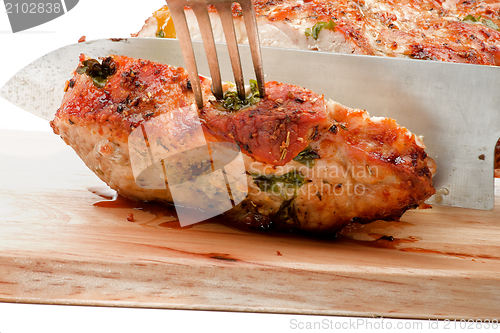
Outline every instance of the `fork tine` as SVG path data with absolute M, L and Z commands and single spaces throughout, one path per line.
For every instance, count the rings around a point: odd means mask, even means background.
M 169 8 L 181 49 L 183 56 L 187 72 L 191 82 L 191 86 L 194 94 L 195 100 L 199 109 L 203 108 L 203 98 L 201 89 L 201 85 L 199 77 L 194 53 L 190 35 L 184 11 L 183 5 L 172 1 L 173 2 L 169 2 Z
M 201 4 L 191 5 L 191 8 L 195 14 L 197 19 L 201 34 L 208 64 L 212 80 L 212 91 L 215 97 L 219 100 L 223 98 L 223 92 L 222 87 L 220 70 L 211 23 L 206 4 Z
M 261 53 L 259 36 L 257 33 L 257 26 L 255 8 L 252 0 L 246 1 L 244 0 L 240 2 L 240 6 L 242 7 L 243 15 L 245 22 L 246 29 L 252 57 L 254 69 L 258 85 L 259 92 L 261 97 L 265 96 L 264 74 Z
M 241 100 L 246 100 L 242 66 L 232 13 L 232 1 L 240 4 L 242 9 L 256 77 L 260 96 L 265 96 L 263 67 L 261 57 L 261 53 L 254 8 L 252 0 L 167 0 L 172 19 L 174 24 L 188 74 L 190 78 L 194 95 L 198 108 L 203 108 L 203 98 L 201 90 L 201 85 L 188 26 L 184 10 L 184 5 L 189 5 L 195 14 L 201 34 L 212 79 L 212 89 L 214 96 L 218 99 L 223 99 L 223 94 L 219 63 L 211 24 L 207 6 L 210 2 L 217 10 L 222 24 L 238 95 Z
M 229 53 L 234 77 L 236 86 L 237 87 L 238 95 L 241 100 L 245 100 L 245 92 L 243 74 L 238 46 L 236 36 L 232 14 L 231 3 L 229 2 L 221 2 L 219 3 L 214 3 L 219 15 L 223 28 L 227 46 Z

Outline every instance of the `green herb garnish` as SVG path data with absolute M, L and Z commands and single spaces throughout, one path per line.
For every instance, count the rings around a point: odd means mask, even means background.
M 160 28 L 156 34 L 156 37 L 159 38 L 165 38 L 165 31 L 164 33 L 163 29 Z
M 249 96 L 246 96 L 245 100 L 241 100 L 238 95 L 237 91 L 229 91 L 224 94 L 223 99 L 215 102 L 217 104 L 221 106 L 225 109 L 231 111 L 237 111 L 243 108 L 256 104 L 260 99 L 260 95 L 257 82 L 256 80 L 250 80 L 250 90 L 251 92 Z
M 484 19 L 480 22 L 486 26 L 490 28 L 498 31 L 499 29 L 500 31 L 500 28 L 492 21 L 488 19 Z
M 294 196 L 292 199 L 286 200 L 282 203 L 279 209 L 273 217 L 273 219 L 283 222 L 287 223 L 292 224 L 300 223 L 296 215 L 293 202 L 295 198 Z
M 116 64 L 111 57 L 107 57 L 100 63 L 95 59 L 89 59 L 85 60 L 82 64 L 83 66 L 78 67 L 75 71 L 79 74 L 85 74 L 92 78 L 94 85 L 99 88 L 103 88 L 105 85 L 109 76 L 113 75 L 116 71 Z
M 280 193 L 283 188 L 291 188 L 298 189 L 305 183 L 305 179 L 303 175 L 297 170 L 293 170 L 283 175 L 278 176 L 271 174 L 268 175 L 264 174 L 259 174 L 251 173 L 255 184 L 258 186 L 261 191 Z
M 313 167 L 315 163 L 315 159 L 319 159 L 320 155 L 314 150 L 309 146 L 308 146 L 294 158 L 292 159 L 295 161 L 305 165 L 310 168 L 312 168 Z
M 500 30 L 500 28 L 492 21 L 488 19 L 481 19 L 481 15 L 480 15 L 476 18 L 472 15 L 468 14 L 462 21 L 464 22 L 468 21 L 474 23 L 482 23 L 483 25 L 495 30 Z
M 480 21 L 478 20 L 482 17 L 480 15 L 477 19 L 472 15 L 470 14 L 466 16 L 462 21 L 468 21 L 476 23 Z
M 312 36 L 316 41 L 319 37 L 319 33 L 320 33 L 322 29 L 326 29 L 330 30 L 335 31 L 335 29 L 336 23 L 335 23 L 331 20 L 327 21 L 329 22 L 319 22 L 315 24 L 312 28 L 308 28 L 304 31 L 306 36 Z

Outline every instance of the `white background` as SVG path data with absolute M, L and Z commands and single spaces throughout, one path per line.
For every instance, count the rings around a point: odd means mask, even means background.
M 144 22 L 154 12 L 166 3 L 160 0 L 134 1 L 106 0 L 81 0 L 75 8 L 64 15 L 42 25 L 20 32 L 13 34 L 10 26 L 3 1 L 0 0 L 0 87 L 19 70 L 38 58 L 60 47 L 78 42 L 79 38 L 85 35 L 88 40 L 102 38 L 127 37 L 141 29 Z M 52 131 L 47 122 L 20 109 L 12 108 L 11 104 L 0 98 L 0 129 L 14 129 Z
M 342 331 L 363 331 L 367 326 L 355 318 L 235 313 L 146 309 L 109 308 L 15 304 L 0 303 L 0 333 L 37 332 L 194 332 L 202 331 L 233 332 L 277 332 L 314 331 L 306 328 L 307 323 L 321 322 L 333 320 L 343 327 Z M 77 6 L 66 14 L 52 21 L 25 31 L 13 34 L 9 24 L 3 1 L 0 0 L 0 87 L 16 72 L 38 58 L 55 49 L 70 44 L 76 43 L 81 36 L 85 35 L 88 39 L 130 37 L 130 34 L 140 30 L 145 19 L 165 3 L 160 0 L 134 1 L 106 0 L 81 0 Z M 0 98 L 0 130 L 10 129 L 51 132 L 48 122 L 21 109 Z M 372 328 L 382 330 L 382 325 L 390 322 L 393 329 L 398 326 L 414 324 L 418 321 L 410 321 L 382 319 L 369 319 Z M 404 330 L 406 331 L 422 331 L 430 326 L 428 321 L 419 321 L 421 328 Z M 322 325 L 321 331 L 337 331 L 334 326 Z M 352 326 L 353 321 L 361 325 Z

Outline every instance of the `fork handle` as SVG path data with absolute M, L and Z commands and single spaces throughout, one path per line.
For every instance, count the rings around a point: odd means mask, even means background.
M 253 62 L 254 69 L 258 85 L 259 93 L 261 97 L 265 97 L 265 86 L 263 66 L 261 53 L 260 42 L 257 25 L 256 18 L 256 14 L 254 5 L 253 0 L 251 0 L 251 3 L 245 2 L 241 2 L 240 5 L 243 11 L 246 15 L 243 15 L 249 43 Z
M 176 29 L 177 38 L 179 42 L 185 63 L 185 68 L 191 81 L 191 85 L 197 106 L 199 109 L 203 109 L 203 97 L 201 89 L 201 85 L 192 44 L 184 11 L 183 6 L 171 6 L 169 8 L 174 25 Z

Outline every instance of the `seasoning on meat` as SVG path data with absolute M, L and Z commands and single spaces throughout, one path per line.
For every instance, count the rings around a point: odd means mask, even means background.
M 148 186 L 134 177 L 130 152 L 149 158 L 140 148 L 131 146 L 130 136 L 147 128 L 150 134 L 144 144 L 149 146 L 156 145 L 166 150 L 172 146 L 162 146 L 162 136 L 172 135 L 171 145 L 196 145 L 204 140 L 214 147 L 218 143 L 228 143 L 239 146 L 242 153 L 245 170 L 241 175 L 246 181 L 245 196 L 239 204 L 224 214 L 236 225 L 245 225 L 261 229 L 286 228 L 333 234 L 351 221 L 398 220 L 406 210 L 417 207 L 435 193 L 432 183 L 431 162 L 424 150 L 424 145 L 415 135 L 389 118 L 370 118 L 366 111 L 348 108 L 304 88 L 277 82 L 266 82 L 266 96 L 236 110 L 228 110 L 217 106 L 210 89 L 212 80 L 200 76 L 204 99 L 204 108 L 196 109 L 192 90 L 188 88 L 188 75 L 184 69 L 124 56 L 109 56 L 104 60 L 112 69 L 100 84 L 95 84 L 95 79 L 85 70 L 76 70 L 61 105 L 51 125 L 55 133 L 73 148 L 91 170 L 119 194 L 133 199 L 173 203 L 173 197 L 169 188 L 185 180 L 189 181 L 212 172 L 210 159 L 191 166 L 191 174 L 179 173 L 179 177 L 157 180 L 160 187 Z M 202 187 L 183 194 L 210 207 L 217 204 L 213 200 L 213 193 Z M 170 163 L 183 161 L 174 158 L 159 165 L 168 173 Z M 88 67 L 92 62 L 82 54 L 79 68 Z M 237 194 L 238 188 L 231 188 L 233 199 Z M 197 123 L 203 131 L 195 132 Z

